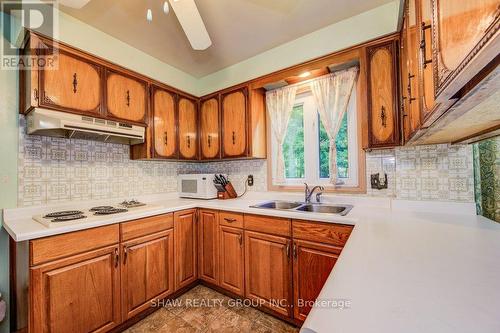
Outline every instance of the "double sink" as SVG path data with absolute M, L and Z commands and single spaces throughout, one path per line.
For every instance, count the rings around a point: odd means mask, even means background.
M 259 204 L 251 206 L 249 207 L 256 208 L 282 210 L 301 212 L 309 212 L 330 214 L 334 214 L 342 216 L 346 216 L 353 207 L 352 205 L 334 205 L 319 203 L 308 203 L 288 201 L 276 201 L 269 201 Z

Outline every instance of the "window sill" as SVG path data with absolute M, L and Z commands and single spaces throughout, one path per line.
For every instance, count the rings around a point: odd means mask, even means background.
M 349 187 L 351 186 L 343 186 L 321 185 L 325 187 L 324 193 L 348 193 L 365 194 L 366 190 L 365 186 L 361 185 L 355 186 Z M 295 192 L 303 192 L 305 187 L 302 185 L 281 185 L 269 184 L 267 190 L 272 191 Z M 309 184 L 312 185 L 317 185 L 315 184 Z

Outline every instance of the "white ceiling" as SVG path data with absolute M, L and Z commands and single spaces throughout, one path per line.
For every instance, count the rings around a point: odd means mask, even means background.
M 196 77 L 201 77 L 242 61 L 272 48 L 344 19 L 390 2 L 392 0 L 195 0 L 213 43 L 206 51 L 196 51 L 192 49 L 173 11 L 166 16 L 162 10 L 164 0 L 93 0 L 81 10 L 60 6 L 61 10 L 82 21 L 130 45 L 147 53 L 160 60 Z M 153 8 L 153 22 L 148 23 L 146 19 L 146 8 Z

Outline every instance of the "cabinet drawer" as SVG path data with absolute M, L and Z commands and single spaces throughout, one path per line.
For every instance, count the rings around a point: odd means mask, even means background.
M 62 258 L 85 252 L 111 245 L 119 243 L 119 224 L 96 228 L 43 238 L 30 241 L 29 245 L 30 249 L 30 265 L 32 266 Z
M 291 221 L 288 219 L 275 217 L 252 215 L 245 215 L 244 220 L 244 229 L 264 233 L 278 235 L 287 237 L 291 237 Z
M 298 220 L 293 220 L 292 229 L 294 239 L 299 239 L 325 243 L 340 246 L 344 246 L 352 231 L 353 227 L 348 225 L 332 224 L 313 222 Z
M 120 231 L 121 241 L 125 241 L 142 236 L 151 234 L 173 228 L 173 213 L 159 215 L 141 219 L 123 223 L 120 224 Z
M 219 224 L 222 225 L 226 225 L 231 227 L 242 228 L 243 228 L 243 214 L 238 213 L 226 212 L 220 212 L 219 215 Z

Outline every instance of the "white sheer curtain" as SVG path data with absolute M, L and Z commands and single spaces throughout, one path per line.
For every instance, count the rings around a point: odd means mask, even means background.
M 295 86 L 291 86 L 269 91 L 266 94 L 266 104 L 270 119 L 272 132 L 277 142 L 277 156 L 276 171 L 274 174 L 274 183 L 280 184 L 281 183 L 285 183 L 285 167 L 282 144 L 285 138 L 291 113 L 294 104 L 297 87 Z
M 324 127 L 328 135 L 330 148 L 329 159 L 330 183 L 337 184 L 337 153 L 335 141 L 338 132 L 344 115 L 347 109 L 351 94 L 357 77 L 358 67 L 351 67 L 351 68 L 335 72 L 326 76 L 316 79 L 311 82 L 311 89 Z

